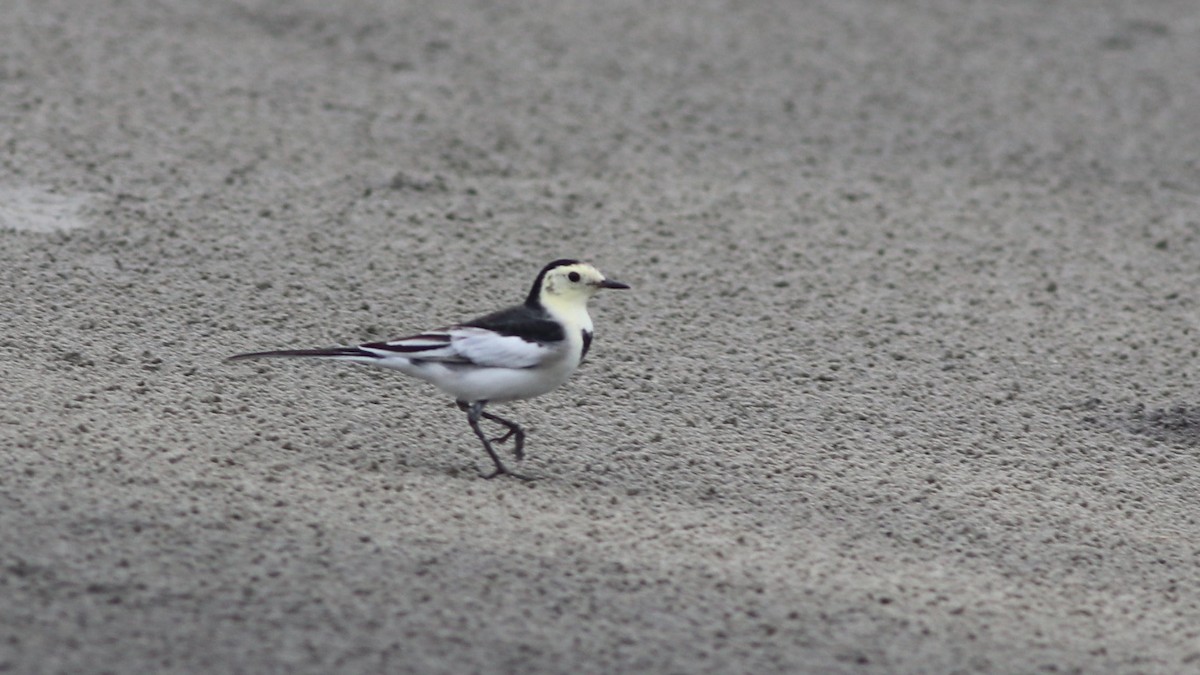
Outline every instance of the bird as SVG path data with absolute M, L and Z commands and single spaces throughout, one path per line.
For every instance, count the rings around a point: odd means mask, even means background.
M 347 362 L 397 370 L 432 384 L 455 398 L 458 408 L 467 413 L 467 421 L 493 463 L 494 471 L 480 476 L 489 479 L 502 475 L 529 480 L 505 466 L 493 446 L 513 439 L 513 454 L 518 462 L 524 460 L 525 431 L 519 424 L 484 409 L 487 405 L 536 397 L 550 392 L 566 382 L 589 353 L 593 338 L 593 323 L 587 309 L 588 301 L 601 289 L 630 289 L 629 285 L 608 278 L 592 265 L 575 259 L 558 259 L 544 266 L 537 275 L 523 303 L 453 325 L 387 341 L 314 349 L 293 349 L 244 353 L 228 357 L 230 361 L 266 358 L 305 358 Z M 496 423 L 508 430 L 503 435 L 491 438 L 480 428 L 481 419 Z

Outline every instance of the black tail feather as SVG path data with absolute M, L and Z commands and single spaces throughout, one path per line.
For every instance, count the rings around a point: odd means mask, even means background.
M 379 358 L 379 355 L 354 347 L 332 347 L 334 348 L 287 350 L 257 352 L 240 354 L 229 357 L 228 361 L 244 360 L 262 358 L 286 358 L 290 357 L 309 358 L 363 357 L 372 358 Z

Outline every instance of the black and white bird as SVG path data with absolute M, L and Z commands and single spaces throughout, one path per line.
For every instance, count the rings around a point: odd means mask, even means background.
M 586 307 L 590 298 L 602 289 L 629 289 L 628 285 L 607 278 L 593 266 L 576 260 L 562 259 L 547 264 L 538 274 L 524 303 L 455 325 L 394 340 L 345 347 L 257 352 L 235 355 L 230 360 L 276 357 L 315 358 L 350 362 L 398 370 L 431 383 L 455 397 L 458 407 L 468 413 L 468 422 L 496 467 L 485 479 L 504 474 L 522 478 L 504 465 L 491 444 L 514 440 L 513 454 L 519 462 L 524 456 L 525 431 L 514 422 L 484 410 L 486 404 L 532 398 L 546 393 L 565 383 L 587 355 L 592 342 L 593 324 Z M 491 439 L 480 428 L 481 417 L 506 427 L 508 433 Z

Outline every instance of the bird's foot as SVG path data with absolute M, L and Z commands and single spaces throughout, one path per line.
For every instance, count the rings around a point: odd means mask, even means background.
M 514 456 L 517 461 L 522 461 L 525 455 L 524 450 L 524 442 L 525 436 L 524 432 L 518 429 L 510 429 L 505 435 L 494 438 L 488 440 L 493 443 L 504 443 L 514 436 L 516 436 L 514 447 L 512 451 Z
M 488 440 L 493 443 L 503 443 L 516 434 L 516 429 L 510 429 L 507 433 L 502 436 L 495 437 Z

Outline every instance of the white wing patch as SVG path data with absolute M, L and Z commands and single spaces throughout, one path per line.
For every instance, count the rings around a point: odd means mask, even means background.
M 544 343 L 498 333 L 490 329 L 468 326 L 456 326 L 390 341 L 360 345 L 357 349 L 365 355 L 383 359 L 398 357 L 413 363 L 434 362 L 501 368 L 524 369 L 538 366 L 562 354 L 562 345 Z
M 559 351 L 553 347 L 514 336 L 504 336 L 487 329 L 471 327 L 458 327 L 449 331 L 451 341 L 450 348 L 470 362 L 481 366 L 507 368 L 529 368 L 537 366 L 557 356 Z
M 361 344 L 358 349 L 383 359 L 398 356 L 413 360 L 469 363 L 454 347 L 451 335 L 445 331 L 432 331 L 417 335 L 384 342 Z

